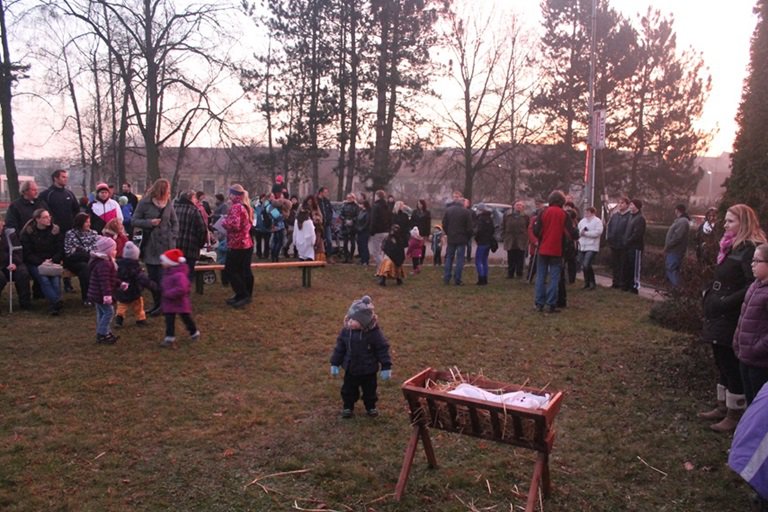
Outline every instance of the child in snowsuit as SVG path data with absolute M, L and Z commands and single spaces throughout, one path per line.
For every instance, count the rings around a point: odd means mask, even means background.
M 400 242 L 400 229 L 398 225 L 394 224 L 391 228 L 389 235 L 382 245 L 382 249 L 384 256 L 376 274 L 379 278 L 379 284 L 386 287 L 386 278 L 395 278 L 398 285 L 401 285 L 405 276 L 403 265 L 405 261 L 405 251 L 403 246 Z
M 192 341 L 197 341 L 200 336 L 200 332 L 197 328 L 191 315 L 190 284 L 186 262 L 182 252 L 178 249 L 171 249 L 161 255 L 160 260 L 163 267 L 163 276 L 161 280 L 161 308 L 165 318 L 166 331 L 164 340 L 161 344 L 162 347 L 175 347 L 175 324 L 176 314 L 180 316 L 190 335 Z
M 432 230 L 431 239 L 431 249 L 433 253 L 433 265 L 438 266 L 442 265 L 442 243 L 444 234 L 440 225 L 436 225 Z
M 338 336 L 335 348 L 330 359 L 332 376 L 339 376 L 340 367 L 344 368 L 344 380 L 341 390 L 341 395 L 343 403 L 342 418 L 348 419 L 353 416 L 354 404 L 359 399 L 361 388 L 363 402 L 368 416 L 372 417 L 379 416 L 376 408 L 377 396 L 377 373 L 379 369 L 382 380 L 390 380 L 392 366 L 388 341 L 379 327 L 371 298 L 366 295 L 352 303 L 344 319 L 344 325 Z
M 99 236 L 91 252 L 91 257 L 88 265 L 89 275 L 88 300 L 96 306 L 96 342 L 102 344 L 115 344 L 119 338 L 110 331 L 110 323 L 114 315 L 113 304 L 113 295 L 115 290 L 120 284 L 118 279 L 115 258 L 117 249 L 115 241 L 107 237 Z
M 141 327 L 147 325 L 146 316 L 142 294 L 143 289 L 148 288 L 155 291 L 157 287 L 155 282 L 151 281 L 139 262 L 140 249 L 132 242 L 127 242 L 123 250 L 123 257 L 117 259 L 117 276 L 121 283 L 121 287 L 115 294 L 117 301 L 117 310 L 115 321 L 116 327 L 122 327 L 127 310 L 132 310 L 136 318 L 136 325 Z M 122 285 L 127 282 L 127 286 Z
M 424 241 L 419 232 L 418 227 L 413 227 L 410 232 L 410 237 L 408 243 L 408 248 L 406 252 L 406 256 L 412 258 L 413 268 L 412 274 L 418 274 L 420 271 L 420 261 L 423 256 L 425 248 Z

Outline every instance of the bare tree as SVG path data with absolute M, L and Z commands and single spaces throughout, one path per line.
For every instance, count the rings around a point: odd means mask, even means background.
M 198 104 L 211 104 L 209 81 L 201 84 L 200 74 L 192 72 L 192 68 L 214 68 L 221 65 L 211 34 L 220 34 L 226 30 L 219 25 L 218 15 L 228 8 L 205 4 L 189 6 L 181 11 L 168 0 L 62 0 L 54 5 L 69 16 L 82 22 L 107 48 L 121 77 L 132 112 L 132 119 L 144 142 L 148 182 L 160 178 L 159 161 L 159 148 L 171 139 L 181 137 L 193 114 L 187 110 L 178 116 L 179 102 L 188 102 L 188 96 L 203 97 Z M 126 45 L 120 45 L 110 35 L 110 28 L 114 24 L 125 34 L 131 52 L 136 51 L 135 55 L 125 52 Z M 202 110 L 215 111 L 206 107 Z M 202 111 L 195 107 L 194 112 Z
M 30 66 L 13 61 L 11 57 L 8 34 L 7 16 L 9 9 L 19 2 L 15 1 L 8 2 L 0 0 L 0 38 L 2 45 L 2 59 L 0 63 L 0 108 L 2 119 L 2 130 L 4 157 L 10 197 L 13 200 L 19 197 L 19 184 L 15 158 L 14 130 L 12 109 L 13 91 L 13 85 L 19 78 L 23 78 Z
M 450 30 L 446 37 L 446 44 L 451 57 L 449 64 L 452 79 L 461 91 L 461 99 L 458 104 L 447 107 L 444 119 L 448 126 L 446 136 L 460 148 L 464 179 L 463 194 L 472 199 L 474 182 L 478 174 L 489 168 L 496 168 L 506 161 L 506 156 L 511 150 L 508 127 L 520 105 L 510 110 L 509 105 L 526 92 L 518 79 L 524 62 L 519 59 L 520 48 L 516 45 L 520 38 L 515 17 L 499 25 L 509 27 L 509 33 L 498 34 L 498 39 L 487 35 L 493 32 L 491 14 L 480 21 L 453 12 L 448 15 Z

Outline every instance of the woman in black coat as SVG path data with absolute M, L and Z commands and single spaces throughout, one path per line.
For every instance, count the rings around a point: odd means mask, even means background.
M 419 199 L 417 203 L 417 208 L 413 212 L 411 219 L 411 227 L 417 227 L 419 231 L 419 235 L 425 240 L 428 240 L 431 233 L 431 214 L 427 207 L 426 201 L 423 199 Z M 419 265 L 423 264 L 426 253 L 426 250 L 423 250 Z
M 737 325 L 742 303 L 748 289 L 754 278 L 751 268 L 751 264 L 756 245 L 766 242 L 766 237 L 760 226 L 755 212 L 748 205 L 738 204 L 728 208 L 725 218 L 725 231 L 719 243 L 720 248 L 715 268 L 713 281 L 705 292 L 703 302 L 704 322 L 702 341 L 712 344 L 715 363 L 719 374 L 717 389 L 717 406 L 713 410 L 699 413 L 699 417 L 710 420 L 722 420 L 709 428 L 718 432 L 733 432 L 746 405 L 739 368 L 739 364 L 732 347 L 733 336 Z
M 58 226 L 53 224 L 50 212 L 45 209 L 38 209 L 33 213 L 33 218 L 29 220 L 22 230 L 21 239 L 24 260 L 30 275 L 38 282 L 43 293 L 49 303 L 49 311 L 51 315 L 58 315 L 63 305 L 61 298 L 60 283 L 61 275 L 43 275 L 39 268 L 44 262 L 61 264 L 63 259 L 63 236 Z
M 396 201 L 393 210 L 392 224 L 398 226 L 398 232 L 397 239 L 400 246 L 404 248 L 408 245 L 409 236 L 411 221 L 406 205 L 401 201 Z

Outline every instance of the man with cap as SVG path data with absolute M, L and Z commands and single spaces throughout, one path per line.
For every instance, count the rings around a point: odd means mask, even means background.
M 344 325 L 337 338 L 336 345 L 330 359 L 332 376 L 339 376 L 341 366 L 345 370 L 341 393 L 343 403 L 342 418 L 348 419 L 353 416 L 354 404 L 359 399 L 361 388 L 363 402 L 368 416 L 372 417 L 379 416 L 376 408 L 377 396 L 377 373 L 380 369 L 381 380 L 390 380 L 392 366 L 388 341 L 379 327 L 371 298 L 366 295 L 352 303 L 344 319 Z
M 118 202 L 111 198 L 110 186 L 105 183 L 99 183 L 96 188 L 96 196 L 93 202 L 90 203 L 88 209 L 91 219 L 91 227 L 100 234 L 108 222 L 117 217 L 122 224 L 124 219 L 122 211 Z
M 271 190 L 272 194 L 276 197 L 283 197 L 283 192 L 286 188 L 284 183 L 284 179 L 282 175 L 278 174 L 275 179 L 275 183 L 273 185 Z

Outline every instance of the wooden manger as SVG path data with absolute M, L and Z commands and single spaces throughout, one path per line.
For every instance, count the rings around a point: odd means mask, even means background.
M 490 440 L 536 451 L 537 455 L 530 486 L 527 495 L 520 495 L 527 499 L 526 512 L 535 511 L 539 488 L 545 498 L 550 494 L 550 479 L 548 461 L 555 437 L 554 420 L 560 408 L 563 395 L 559 392 L 550 392 L 550 400 L 542 407 L 532 409 L 454 395 L 437 383 L 455 382 L 456 374 L 427 368 L 406 381 L 401 387 L 409 407 L 412 431 L 404 456 L 404 460 L 396 488 L 395 499 L 400 500 L 404 492 L 419 440 L 422 441 L 429 466 L 435 468 L 437 464 L 429 434 L 428 427 Z M 489 380 L 481 376 L 464 376 L 463 382 L 497 394 L 521 391 L 540 396 L 544 395 L 543 390 Z

